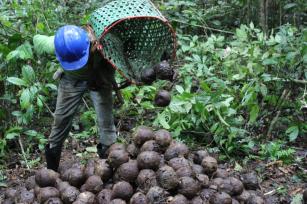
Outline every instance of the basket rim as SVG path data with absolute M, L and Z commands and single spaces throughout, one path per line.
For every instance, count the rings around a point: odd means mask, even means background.
M 168 27 L 171 32 L 171 33 L 173 40 L 173 47 L 172 56 L 171 58 L 173 62 L 176 58 L 176 52 L 178 45 L 176 33 L 174 29 L 169 22 L 169 21 L 164 18 L 152 16 L 129 16 L 131 17 L 126 17 L 118 20 L 110 24 L 109 26 L 105 27 L 104 31 L 101 34 L 99 38 L 99 42 L 101 42 L 101 41 L 115 26 L 124 21 L 130 20 L 133 19 L 155 19 L 161 21 L 161 23 L 162 23 Z M 102 55 L 111 65 L 114 69 L 118 71 L 119 74 L 129 82 L 132 84 L 139 85 L 143 85 L 133 80 L 130 80 L 121 70 L 121 69 L 116 66 L 112 61 L 105 57 L 105 55 L 102 48 L 100 51 Z

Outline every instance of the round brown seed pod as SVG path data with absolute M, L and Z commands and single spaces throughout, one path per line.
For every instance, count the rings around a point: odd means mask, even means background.
M 170 197 L 167 199 L 167 203 L 170 204 L 185 204 L 189 203 L 188 199 L 184 196 L 180 194 L 178 194 L 174 197 Z
M 8 198 L 4 200 L 2 204 L 15 204 L 15 202 L 10 198 Z
M 247 200 L 247 204 L 264 204 L 265 203 L 263 199 L 264 198 L 262 198 L 259 196 L 254 195 L 248 198 L 250 199 Z
M 35 180 L 35 176 L 30 176 L 26 181 L 25 185 L 28 191 L 29 190 L 34 189 L 36 185 L 37 185 Z
M 25 189 L 20 191 L 18 196 L 19 198 L 18 200 L 23 202 L 26 203 L 33 203 L 35 198 L 35 196 L 33 190 L 31 191 L 29 191 Z
M 108 156 L 108 163 L 109 163 L 111 167 L 116 168 L 117 168 L 122 164 L 128 162 L 129 158 L 129 156 L 127 152 L 123 150 L 114 150 L 113 152 L 112 150 Z
M 182 177 L 180 178 L 179 179 L 179 185 L 178 192 L 183 195 L 190 199 L 197 195 L 197 194 L 200 190 L 201 189 L 199 183 L 197 181 L 190 177 Z
M 83 192 L 88 191 L 93 193 L 96 194 L 102 190 L 103 188 L 103 183 L 100 176 L 94 175 L 92 177 L 91 175 L 81 187 L 81 192 Z
M 189 149 L 188 148 L 185 144 L 181 143 L 180 143 L 174 142 L 176 143 L 173 143 L 169 146 L 164 155 L 165 159 L 167 160 L 171 160 L 172 158 L 179 157 L 187 157 L 189 153 Z
M 95 204 L 95 194 L 94 194 L 90 192 L 83 192 L 79 194 L 77 200 L 72 203 L 74 204 Z
M 236 199 L 232 199 L 232 204 L 240 204 Z
M 90 161 L 89 159 L 84 170 L 84 174 L 86 179 L 90 178 L 89 177 L 94 175 L 95 173 L 95 162 L 92 158 Z
M 176 189 L 177 185 L 178 187 L 179 181 L 175 171 L 169 166 L 166 165 L 162 167 L 157 171 L 157 179 L 159 183 L 161 186 L 162 187 L 167 190 Z
M 210 203 L 215 204 L 232 204 L 232 200 L 231 196 L 226 193 L 222 192 L 218 192 L 220 193 L 216 193 L 213 197 L 210 198 Z
M 84 173 L 82 168 L 75 168 L 71 168 L 66 171 L 65 172 L 62 176 L 63 181 L 67 181 L 73 186 L 80 188 L 80 186 L 84 183 L 85 179 Z
M 213 195 L 218 191 L 216 189 L 210 188 L 204 188 L 206 189 L 202 189 L 202 191 L 200 193 L 200 197 L 205 201 L 209 201 L 210 198 L 214 196 Z
M 51 197 L 53 198 L 49 198 L 47 201 L 46 200 L 44 204 L 63 204 L 63 203 L 60 198 L 56 197 Z
M 126 148 L 125 144 L 119 143 L 115 143 L 113 144 L 112 144 L 106 152 L 106 155 L 109 155 L 110 152 L 116 150 L 121 150 L 125 151 L 126 149 Z
M 146 197 L 143 193 L 139 192 L 136 193 L 132 196 L 130 200 L 130 204 L 148 204 L 148 201 Z
M 194 155 L 193 160 L 195 164 L 201 164 L 203 159 L 208 156 L 209 156 L 209 153 L 205 150 L 199 150 L 195 152 Z
M 37 194 L 37 198 L 40 203 L 44 203 L 46 201 L 50 198 L 55 197 L 59 197 L 59 192 L 56 188 L 52 187 L 44 187 L 39 189 L 39 193 Z
M 67 182 L 63 182 L 63 183 L 67 183 L 69 185 L 64 184 L 59 188 L 58 189 L 60 192 L 62 201 L 65 203 L 71 203 L 75 201 L 80 193 L 80 192 L 76 187 L 72 186 L 70 186 Z
M 193 170 L 195 174 L 204 174 L 204 170 L 202 166 L 197 164 L 193 164 L 192 166 L 192 170 Z
M 220 178 L 216 178 L 212 180 L 211 183 L 216 186 L 219 187 L 224 181 L 224 179 Z
M 65 190 L 65 188 L 66 188 L 71 185 L 67 182 L 65 181 L 58 180 L 56 184 L 56 188 L 61 192 Z
M 245 188 L 245 189 L 250 190 L 255 190 L 259 188 L 259 183 L 257 175 L 255 172 L 249 172 L 251 173 L 246 173 L 241 175 L 241 181 L 242 181 Z
M 209 187 L 210 181 L 209 182 L 209 177 L 207 175 L 203 174 L 196 174 L 196 178 L 197 180 L 200 184 L 202 188 L 206 188 Z
M 194 177 L 195 175 L 191 167 L 189 166 L 184 166 L 180 168 L 176 171 L 176 173 L 179 178 L 182 177 Z
M 118 168 L 116 173 L 118 174 L 119 179 L 125 181 L 130 182 L 134 182 L 136 179 L 139 173 L 138 164 L 136 160 L 131 160 L 128 162 L 123 164 Z
M 110 204 L 126 204 L 126 202 L 124 200 L 120 199 L 115 199 L 111 201 Z
M 51 187 L 55 186 L 56 180 L 58 177 L 59 179 L 59 174 L 56 172 L 50 169 L 41 169 L 37 171 L 35 175 L 35 182 L 41 187 L 45 187 L 49 186 Z
M 131 158 L 136 158 L 139 152 L 139 150 L 134 143 L 132 143 L 127 146 L 127 151 Z
M 174 72 L 174 71 L 167 60 L 164 60 L 155 66 L 154 67 L 155 72 L 158 79 L 165 80 L 173 81 L 171 80 L 173 80 Z
M 34 192 L 36 196 L 37 197 L 41 188 L 37 185 L 36 187 L 35 185 Z
M 224 179 L 220 185 L 218 185 L 219 190 L 228 194 L 232 196 L 240 195 L 243 191 L 244 190 L 243 183 L 239 180 L 233 177 L 229 177 L 229 178 Z
M 171 166 L 176 172 L 179 168 L 184 167 L 188 167 L 190 166 L 190 162 L 186 159 L 183 157 L 176 157 L 174 158 L 173 158 L 168 161 L 168 165 Z
M 137 181 L 137 185 L 142 191 L 147 192 L 151 187 L 156 186 L 157 186 L 157 182 L 156 175 L 154 171 L 150 169 L 144 169 L 140 171 L 136 181 Z
M 216 159 L 212 157 L 208 156 L 203 159 L 201 164 L 204 169 L 204 171 L 205 173 L 210 175 L 216 171 L 217 170 L 217 166 L 218 164 Z
M 200 196 L 198 196 L 194 197 L 191 201 L 190 204 L 205 204 L 205 203 Z
M 128 201 L 131 197 L 133 194 L 133 188 L 129 183 L 124 181 L 119 181 L 121 182 L 117 182 L 113 187 L 112 192 L 112 198 L 115 199 L 117 198 L 122 199 Z
M 58 170 L 59 174 L 62 175 L 69 169 L 72 168 L 73 164 L 75 167 L 75 164 L 73 160 L 66 160 L 68 161 L 60 162 L 60 164 Z
M 158 186 L 153 186 L 155 187 L 151 187 L 147 193 L 146 196 L 147 200 L 148 198 L 149 203 L 165 203 L 169 194 L 168 193 L 167 191 L 166 191 L 162 188 Z
M 218 168 L 213 174 L 213 177 L 216 178 L 225 178 L 229 177 L 229 174 L 226 170 Z
M 171 101 L 171 95 L 168 91 L 164 90 L 161 90 L 157 92 L 154 99 L 154 104 L 159 107 L 165 107 L 169 105 Z
M 100 204 L 109 204 L 111 202 L 112 194 L 112 190 L 108 189 L 103 189 L 102 192 L 101 190 L 97 196 L 97 202 Z
M 245 190 L 243 190 L 243 192 L 239 195 L 235 197 L 238 201 L 242 203 L 246 203 L 250 196 L 251 196 L 250 192 L 249 192 Z
M 159 165 L 160 165 L 161 157 L 159 153 L 152 151 L 146 151 L 142 152 L 138 155 L 137 160 L 138 165 L 139 169 L 154 169 L 154 170 L 158 169 Z
M 107 162 L 107 160 L 103 159 L 101 159 L 95 162 L 95 171 L 94 169 L 95 175 L 96 175 L 100 176 L 103 181 L 107 181 L 111 178 L 112 174 L 112 170 L 110 166 Z
M 170 144 L 172 140 L 172 137 L 169 131 L 162 129 L 159 130 L 154 133 L 154 137 L 157 143 L 158 144 L 163 148 L 168 147 Z
M 161 151 L 161 147 L 159 146 L 155 140 L 148 140 L 150 141 L 146 141 L 142 146 L 140 150 L 141 152 L 148 151 L 152 151 L 159 152 Z
M 9 188 L 5 190 L 5 198 L 10 198 L 15 199 L 16 196 L 18 191 L 17 190 L 12 188 Z
M 141 146 L 142 145 L 147 141 L 154 139 L 154 133 L 152 129 L 148 127 L 143 126 L 139 126 L 141 127 L 138 127 L 136 131 L 134 132 L 133 137 L 134 142 L 137 146 Z
M 156 79 L 156 74 L 154 68 L 147 68 L 143 70 L 142 71 L 141 76 L 141 80 L 144 84 L 149 85 L 151 85 Z

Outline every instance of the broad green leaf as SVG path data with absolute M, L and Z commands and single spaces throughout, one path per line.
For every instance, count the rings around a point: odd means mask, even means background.
M 259 112 L 259 110 L 260 110 L 258 105 L 253 105 L 255 106 L 252 106 L 250 113 L 249 123 L 251 124 L 255 122 L 258 116 Z
M 221 122 L 228 127 L 230 127 L 230 126 L 224 119 L 221 115 L 219 111 L 220 110 L 215 110 L 215 113 L 218 117 L 220 121 Z
M 215 25 L 220 26 L 221 24 L 222 23 L 218 20 L 214 20 L 210 22 L 213 23 Z
M 43 106 L 43 102 L 40 97 L 37 97 L 37 105 L 40 109 L 40 111 Z
M 25 42 L 25 43 L 21 45 L 14 50 L 9 53 L 6 57 L 6 60 L 9 61 L 15 59 L 23 59 L 21 60 L 32 59 L 33 57 L 32 48 L 29 42 Z
M 20 104 L 22 109 L 27 109 L 31 104 L 31 93 L 29 89 L 24 89 L 22 92 L 21 96 L 20 97 Z
M 16 85 L 21 86 L 27 86 L 28 85 L 27 82 L 22 79 L 15 77 L 8 77 L 7 80 L 9 82 Z
M 6 183 L 1 181 L 0 183 L 0 187 L 7 188 L 8 186 Z
M 301 194 L 296 194 L 293 198 L 290 204 L 302 204 L 304 202 L 303 197 L 303 195 Z
M 19 133 L 13 132 L 11 133 L 7 133 L 5 137 L 5 138 L 10 140 L 15 138 L 19 136 Z
M 260 91 L 263 96 L 266 96 L 268 91 L 266 85 L 262 84 L 260 86 Z
M 240 172 L 244 169 L 243 168 L 239 163 L 235 162 L 235 165 L 234 170 L 238 172 Z
M 164 129 L 170 129 L 170 127 L 166 120 L 166 118 L 165 114 L 158 114 L 158 120 L 160 124 L 161 124 Z
M 246 41 L 247 39 L 247 35 L 246 31 L 242 28 L 238 29 L 236 29 L 236 34 L 237 38 L 241 41 Z
M 297 6 L 297 3 L 290 3 L 286 4 L 283 8 L 285 9 L 289 9 L 294 7 Z
M 25 42 L 25 43 L 17 48 L 20 52 L 20 58 L 24 60 L 28 59 L 32 59 L 33 57 L 32 48 L 29 42 Z
M 286 130 L 286 134 L 288 134 L 289 138 L 289 139 L 291 142 L 296 140 L 297 136 L 298 138 L 299 131 L 299 127 L 297 126 L 292 126 Z
M 18 50 L 15 50 L 11 51 L 11 52 L 7 54 L 6 59 L 8 61 L 13 60 L 11 59 L 17 58 L 18 55 L 19 57 L 19 51 Z
M 22 73 L 23 79 L 29 83 L 29 84 L 35 80 L 35 73 L 32 67 L 28 65 L 24 65 L 22 68 Z
M 33 38 L 33 42 L 35 51 L 39 54 L 44 54 L 42 53 L 50 54 L 54 54 L 55 49 L 54 46 L 54 36 L 36 35 Z
M 28 130 L 23 133 L 29 136 L 34 137 L 39 133 L 37 131 L 33 130 Z
M 256 28 L 254 26 L 254 23 L 252 21 L 250 24 L 250 28 L 252 29 Z
M 278 63 L 274 58 L 269 58 L 264 60 L 263 60 L 262 64 L 265 65 L 274 65 Z
M 96 153 L 97 152 L 97 148 L 94 146 L 90 147 L 88 147 L 87 146 L 86 151 L 92 153 Z
M 38 30 L 43 31 L 44 31 L 45 26 L 44 25 L 43 23 L 39 22 L 39 24 L 38 22 L 36 26 Z
M 57 86 L 54 84 L 48 83 L 50 84 L 46 84 L 46 87 L 50 88 L 51 90 L 55 90 L 56 91 L 57 90 Z M 128 93 L 130 94 L 133 92 L 131 91 Z M 129 96 L 128 98 L 130 98 Z M 125 98 L 126 100 L 126 97 Z
M 177 91 L 181 94 L 185 91 L 184 90 L 182 86 L 178 85 L 175 86 L 175 87 Z

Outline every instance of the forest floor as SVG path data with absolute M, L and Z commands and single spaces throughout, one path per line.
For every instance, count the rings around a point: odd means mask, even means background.
M 243 173 L 252 172 L 256 172 L 259 180 L 259 191 L 266 196 L 265 197 L 268 204 L 289 204 L 297 194 L 302 194 L 307 187 L 307 183 L 297 174 L 306 173 L 306 161 L 307 149 L 303 148 L 296 153 L 298 157 L 304 158 L 302 162 L 298 163 L 297 162 L 287 165 L 281 161 L 267 162 L 260 160 L 255 160 L 249 161 L 247 165 L 242 166 L 235 162 L 233 164 L 220 162 L 219 167 L 228 171 L 230 175 L 238 176 Z M 5 178 L 0 188 L 0 202 L 4 195 L 5 190 L 9 187 L 16 188 L 24 185 L 26 180 L 29 176 L 34 175 L 36 170 L 45 167 L 46 165 L 45 161 L 38 161 L 34 167 L 30 169 L 24 167 L 21 163 L 18 154 L 12 154 L 2 176 Z M 96 158 L 98 154 L 87 151 L 87 147 L 94 146 L 94 139 L 90 139 L 80 142 L 71 138 L 64 144 L 66 144 L 62 154 L 61 162 L 68 161 L 72 161 L 84 163 L 91 158 Z M 32 155 L 33 161 L 39 157 L 44 158 L 43 153 L 37 153 Z

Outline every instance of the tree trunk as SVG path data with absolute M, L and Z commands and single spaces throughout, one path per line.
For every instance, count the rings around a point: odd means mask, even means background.
M 268 26 L 267 22 L 268 23 L 267 19 L 268 15 L 268 0 L 260 0 L 260 16 L 259 14 L 260 18 L 259 20 L 260 26 L 261 26 L 264 33 L 267 34 Z

